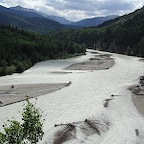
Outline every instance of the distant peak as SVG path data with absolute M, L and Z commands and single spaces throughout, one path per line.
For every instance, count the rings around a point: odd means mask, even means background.
M 14 7 L 19 7 L 23 8 L 19 5 L 18 5 L 16 6 Z
M 22 6 L 18 5 L 16 6 L 10 8 L 24 8 Z
M 19 5 L 12 7 L 9 8 L 18 9 L 23 9 L 23 7 Z
M 35 10 L 31 9 L 25 8 L 19 5 L 18 5 L 14 7 L 10 7 L 11 9 L 21 11 L 31 12 L 35 12 Z

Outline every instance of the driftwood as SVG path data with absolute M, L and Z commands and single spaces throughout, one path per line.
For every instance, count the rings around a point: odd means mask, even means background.
M 139 130 L 137 129 L 135 129 L 136 136 L 139 136 Z
M 85 124 L 89 126 L 91 128 L 99 135 L 101 135 L 100 131 L 95 123 L 87 119 L 85 120 Z
M 78 121 L 78 122 L 66 123 L 67 124 L 62 123 L 60 124 L 56 124 L 54 125 L 55 127 L 60 126 L 65 126 L 69 124 L 73 125 L 78 124 L 83 122 L 85 121 Z
M 55 133 L 54 140 L 53 144 L 62 144 L 64 142 L 68 141 L 68 140 L 76 138 L 77 126 L 80 130 L 81 128 L 82 133 L 86 136 L 90 136 L 96 133 L 96 134 L 101 135 L 101 132 L 104 132 L 108 130 L 109 126 L 110 123 L 108 122 L 101 122 L 97 120 L 91 120 L 85 119 L 84 121 L 72 122 L 73 123 L 63 124 L 64 123 L 58 124 L 53 125 L 56 127 L 60 127 L 58 131 Z
M 116 95 L 112 94 L 111 97 L 115 97 L 120 96 L 122 95 Z
M 100 58 L 91 58 L 88 60 L 100 60 Z
M 134 94 L 137 95 L 141 90 L 140 86 L 138 85 L 134 86 L 132 86 L 128 89 Z
M 113 100 L 111 99 L 105 99 L 104 101 L 106 102 L 103 104 L 105 108 L 107 108 L 109 103 L 109 101 Z
M 72 84 L 72 82 L 70 80 L 69 83 L 68 83 L 64 86 L 68 86 Z
M 56 144 L 60 144 L 71 139 L 76 138 L 76 133 L 75 135 L 76 131 L 75 133 L 76 129 L 75 126 L 71 124 L 69 124 L 65 125 L 65 126 L 62 130 L 58 131 L 55 135 L 54 142 L 52 143 Z
M 12 85 L 11 88 L 14 88 L 14 85 Z

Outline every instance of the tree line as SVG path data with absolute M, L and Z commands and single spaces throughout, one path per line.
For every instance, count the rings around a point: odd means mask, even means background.
M 29 32 L 22 29 L 20 30 L 13 26 L 8 25 L 10 26 L 1 25 L 0 28 L 0 74 L 1 76 L 14 73 L 15 72 L 22 72 L 27 69 L 33 65 L 37 62 L 44 60 L 53 59 L 67 58 L 73 56 L 84 54 L 86 48 L 82 45 L 78 44 L 70 39 L 69 40 L 65 39 L 59 39 L 59 37 L 55 37 L 51 35 L 53 34 L 44 35 L 32 32 L 29 31 Z

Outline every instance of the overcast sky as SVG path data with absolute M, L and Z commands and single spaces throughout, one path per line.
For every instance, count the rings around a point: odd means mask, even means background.
M 61 16 L 73 21 L 82 20 L 80 19 L 89 18 L 102 16 L 111 15 L 121 15 L 129 13 L 135 10 L 136 9 L 141 8 L 144 4 L 144 0 L 0 0 L 0 5 L 2 5 L 6 7 L 11 7 L 19 5 L 23 6 L 22 7 L 34 9 L 41 12 L 45 13 L 49 15 L 56 15 Z

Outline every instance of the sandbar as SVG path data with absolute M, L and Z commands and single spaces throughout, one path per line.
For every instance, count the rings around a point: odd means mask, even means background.
M 100 70 L 107 69 L 111 68 L 114 64 L 114 59 L 110 57 L 112 55 L 106 54 L 100 54 L 96 55 L 88 60 L 84 62 L 78 63 L 73 64 L 63 69 L 72 70 Z
M 18 102 L 25 100 L 28 98 L 32 98 L 36 97 L 53 92 L 57 90 L 59 90 L 69 85 L 69 83 L 51 83 L 53 84 L 45 83 L 41 83 L 37 84 L 25 84 L 13 85 L 1 86 L 0 89 L 0 107 L 4 106 Z
M 129 89 L 129 91 L 130 89 L 133 95 L 132 96 L 132 100 L 134 104 L 140 113 L 144 116 L 144 76 L 141 76 L 139 80 L 139 84 L 137 85 L 131 86 Z

